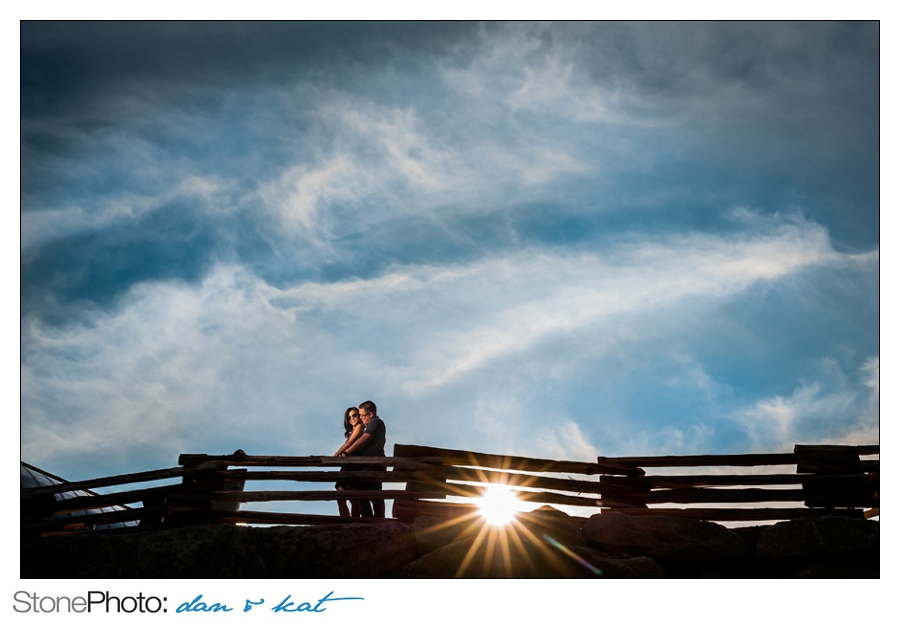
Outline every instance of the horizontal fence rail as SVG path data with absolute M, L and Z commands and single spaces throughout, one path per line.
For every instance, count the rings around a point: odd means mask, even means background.
M 410 445 L 396 445 L 395 457 L 442 456 L 444 465 L 451 465 L 454 473 L 445 474 L 446 479 L 496 483 L 550 490 L 564 490 L 599 495 L 599 499 L 584 497 L 549 502 L 517 489 L 516 496 L 526 501 L 594 507 L 634 515 L 660 515 L 718 521 L 770 521 L 828 514 L 863 518 L 878 514 L 879 461 L 860 457 L 879 455 L 879 446 L 796 445 L 792 453 L 730 454 L 674 456 L 598 457 L 597 463 L 564 463 Z M 442 516 L 460 516 L 476 512 L 471 503 L 430 501 L 424 496 L 419 500 L 405 500 L 394 503 L 394 517 L 411 519 L 421 515 Z M 597 477 L 595 481 L 552 478 L 504 472 L 489 474 L 478 467 L 486 466 L 518 471 L 575 473 Z M 693 469 L 717 469 L 720 473 L 647 475 L 647 469 Z M 741 474 L 732 467 L 742 467 L 755 470 L 782 469 L 772 474 Z M 761 507 L 766 504 L 792 504 L 800 504 L 804 507 Z M 784 468 L 793 468 L 794 473 L 787 473 Z
M 453 517 L 478 514 L 478 502 L 487 489 L 503 486 L 525 504 L 571 506 L 594 513 L 606 510 L 635 515 L 659 515 L 715 521 L 770 521 L 828 514 L 865 518 L 878 515 L 879 475 L 878 445 L 840 446 L 796 445 L 792 453 L 673 456 L 599 457 L 596 463 L 530 458 L 397 443 L 392 457 L 249 456 L 240 450 L 230 455 L 181 454 L 178 467 L 29 488 L 21 491 L 22 536 L 41 536 L 82 531 L 124 521 L 138 521 L 138 526 L 114 531 L 138 531 L 197 524 L 279 524 L 382 523 L 385 519 L 253 510 L 246 507 L 261 503 L 383 499 L 393 501 L 392 517 L 406 522 L 421 516 Z M 353 482 L 359 489 L 245 490 L 247 483 L 332 484 L 339 480 Z M 91 488 L 133 487 L 106 494 L 92 494 Z M 757 471 L 749 475 L 735 472 L 735 466 Z M 666 472 L 655 476 L 646 472 L 655 469 Z M 353 467 L 350 472 L 338 472 L 340 467 Z M 684 473 L 689 469 L 701 469 L 699 474 Z M 148 485 L 166 480 L 178 483 Z
M 521 471 L 555 473 L 569 473 L 587 475 L 596 475 L 600 474 L 634 476 L 644 475 L 644 471 L 637 467 L 615 461 L 594 463 L 537 459 L 516 456 L 498 455 L 414 445 L 397 444 L 394 448 L 395 457 L 417 458 L 422 457 L 440 457 L 443 465 L 460 466 L 469 466 L 500 469 L 508 471 Z

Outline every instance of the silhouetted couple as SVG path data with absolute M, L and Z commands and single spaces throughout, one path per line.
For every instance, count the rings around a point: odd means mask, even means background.
M 333 456 L 339 457 L 350 456 L 362 456 L 385 457 L 386 428 L 383 421 L 378 417 L 376 405 L 371 401 L 365 401 L 356 408 L 352 407 L 347 409 L 344 416 L 344 435 L 347 440 Z M 365 500 L 351 499 L 349 511 L 347 507 L 347 500 L 338 499 L 338 504 L 340 516 L 349 517 L 385 517 L 385 504 L 383 499 Z M 381 490 L 382 482 L 354 482 L 351 476 L 337 480 L 335 487 L 339 490 Z M 341 472 L 366 471 L 386 471 L 386 466 L 354 465 L 341 467 Z

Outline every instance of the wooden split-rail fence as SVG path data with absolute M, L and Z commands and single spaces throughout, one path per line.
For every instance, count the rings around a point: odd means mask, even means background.
M 390 458 L 251 456 L 239 451 L 227 456 L 182 454 L 177 467 L 21 490 L 21 524 L 23 536 L 42 536 L 81 531 L 131 521 L 132 527 L 116 531 L 136 531 L 201 524 L 274 524 L 379 523 L 386 519 L 254 510 L 254 504 L 265 502 L 306 502 L 344 499 L 393 500 L 391 517 L 408 522 L 421 515 L 452 517 L 478 512 L 478 500 L 486 489 L 504 485 L 525 503 L 578 507 L 587 515 L 608 510 L 635 515 L 660 515 L 716 521 L 770 521 L 822 515 L 839 515 L 866 519 L 879 514 L 879 446 L 796 445 L 792 453 L 627 457 L 599 457 L 596 462 L 559 461 L 399 444 Z M 338 467 L 364 465 L 350 474 L 354 483 L 381 484 L 380 490 L 334 490 Z M 319 490 L 254 490 L 247 486 L 260 482 L 319 484 Z M 131 487 L 107 494 L 95 494 L 92 488 Z M 139 484 L 173 480 L 177 483 L 135 488 Z M 64 498 L 60 495 L 84 490 L 84 495 Z

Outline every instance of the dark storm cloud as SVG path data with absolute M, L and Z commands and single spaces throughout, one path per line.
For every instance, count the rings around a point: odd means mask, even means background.
M 690 141 L 704 140 L 702 150 L 712 153 L 704 160 L 729 170 L 732 184 L 742 184 L 741 173 L 752 170 L 752 177 L 768 176 L 770 191 L 778 187 L 794 196 L 794 201 L 833 227 L 837 245 L 861 250 L 878 242 L 878 167 L 879 95 L 879 26 L 877 22 L 740 22 L 728 23 L 706 22 L 702 23 L 658 23 L 602 25 L 584 39 L 583 58 L 591 80 L 620 94 L 632 109 L 652 120 L 661 116 L 689 127 Z M 806 190 L 818 189 L 815 197 Z
M 23 117 L 57 113 L 82 106 L 95 107 L 96 99 L 120 91 L 167 98 L 194 92 L 196 88 L 260 80 L 282 80 L 299 72 L 319 72 L 325 80 L 335 67 L 374 66 L 391 59 L 397 47 L 411 47 L 423 53 L 435 53 L 478 27 L 472 23 L 236 22 L 23 22 L 21 50 Z
M 808 140 L 823 132 L 826 138 L 856 134 L 868 141 L 877 130 L 878 26 L 876 22 L 840 23 L 640 23 L 528 25 L 505 24 L 484 26 L 468 23 L 112 23 L 61 23 L 25 22 L 22 26 L 22 114 L 25 121 L 51 116 L 70 116 L 85 125 L 110 123 L 128 112 L 162 104 L 168 98 L 202 98 L 205 89 L 244 82 L 283 82 L 302 74 L 351 87 L 354 74 L 388 62 L 416 64 L 439 53 L 452 53 L 459 65 L 499 31 L 522 30 L 536 42 L 535 56 L 573 39 L 587 78 L 626 99 L 636 113 L 645 108 L 648 115 L 699 115 L 701 123 L 721 126 L 745 140 L 762 129 L 764 136 L 789 131 Z
M 314 77 L 317 81 L 351 87 L 357 76 L 394 58 L 399 48 L 408 47 L 426 55 L 438 52 L 477 27 L 470 23 L 232 22 L 23 22 L 21 29 L 21 92 L 23 183 L 27 192 L 46 183 L 43 161 L 48 155 L 67 153 L 91 135 L 140 116 L 174 106 L 198 110 L 219 107 L 223 90 L 248 89 L 295 80 L 300 76 Z

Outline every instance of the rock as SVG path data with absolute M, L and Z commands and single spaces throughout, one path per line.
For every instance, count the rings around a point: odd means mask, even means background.
M 405 578 L 526 578 L 531 577 L 532 564 L 529 556 L 520 549 L 514 548 L 504 549 L 504 541 L 485 538 L 472 537 L 439 548 L 406 565 L 400 575 Z M 508 548 L 510 543 L 505 543 Z
M 513 525 L 521 524 L 524 528 L 519 530 L 521 536 L 529 538 L 533 535 L 540 541 L 550 543 L 554 541 L 567 546 L 587 547 L 580 524 L 567 514 L 549 506 L 544 506 L 530 512 L 517 514 Z
M 757 554 L 760 559 L 824 562 L 826 560 L 842 560 L 864 558 L 877 558 L 879 545 L 879 522 L 833 516 L 824 517 L 810 517 L 781 522 L 767 527 L 762 533 L 757 544 Z
M 580 534 L 577 521 L 550 507 L 523 515 L 511 525 L 496 529 L 480 520 L 454 525 L 435 519 L 419 519 L 413 528 L 399 522 L 299 527 L 198 526 L 120 534 L 98 532 L 45 539 L 20 547 L 20 578 L 150 579 L 159 578 L 315 578 L 478 577 L 551 578 L 560 577 L 641 578 L 662 577 L 859 578 L 879 578 L 879 522 L 836 517 L 806 518 L 740 531 L 752 540 L 758 533 L 758 557 L 747 557 L 748 549 L 740 534 L 713 523 L 663 517 L 637 517 L 607 512 L 590 518 Z
M 744 540 L 751 551 L 755 551 L 760 535 L 769 527 L 764 525 L 761 526 L 748 526 L 732 528 L 732 530 L 740 536 Z
M 474 519 L 466 519 L 462 517 L 450 519 L 423 516 L 415 519 L 413 527 L 419 555 L 424 555 L 454 542 L 476 536 L 486 523 L 482 517 Z
M 509 529 L 518 538 L 518 542 L 513 540 L 514 546 L 523 546 L 532 564 L 531 576 L 540 578 L 579 577 L 591 570 L 579 564 L 579 558 L 571 549 L 588 549 L 580 525 L 570 516 L 549 506 L 544 506 L 530 512 L 517 514 Z
M 553 541 L 565 547 L 587 547 L 579 524 L 571 516 L 548 506 L 530 512 L 517 514 L 514 522 L 504 528 L 496 528 L 487 524 L 483 519 L 466 522 L 420 517 L 413 523 L 421 558 L 404 569 L 403 576 L 445 578 L 460 577 L 529 577 L 534 566 L 539 566 L 546 576 L 556 577 L 568 574 L 567 564 L 558 548 L 552 545 Z M 477 545 L 473 555 L 469 555 L 473 545 Z
M 584 534 L 588 544 L 593 547 L 623 552 L 635 556 L 646 556 L 658 562 L 668 572 L 670 567 L 706 565 L 715 566 L 734 563 L 748 556 L 750 552 L 745 542 L 738 534 L 716 523 L 660 516 L 632 516 L 621 513 L 606 512 L 592 516 L 585 525 Z
M 380 524 L 328 525 L 321 526 L 256 528 L 236 526 L 200 526 L 127 534 L 108 534 L 98 533 L 48 539 L 21 549 L 21 577 L 26 578 L 213 578 L 346 577 L 351 578 L 396 577 L 404 566 L 417 557 L 415 537 L 411 528 L 400 523 L 389 522 Z
M 593 549 L 586 547 L 569 547 L 563 552 L 559 552 L 554 562 L 545 558 L 536 560 L 531 572 L 532 578 L 581 578 L 626 579 L 662 578 L 667 577 L 664 570 L 650 558 L 644 557 L 622 558 L 609 557 Z
M 851 566 L 844 567 L 820 565 L 814 565 L 803 570 L 790 577 L 802 579 L 880 579 L 880 571 L 878 566 L 873 567 Z
M 397 578 L 404 567 L 418 556 L 414 531 L 404 524 L 387 522 L 378 524 L 328 525 L 303 529 L 310 530 L 303 535 L 290 559 L 278 577 L 297 578 Z
M 228 536 L 238 528 L 231 526 L 193 527 L 129 534 L 105 534 L 99 533 L 57 537 L 39 542 L 22 549 L 21 572 L 23 577 L 107 578 L 139 578 L 226 577 L 234 571 L 230 552 L 217 548 L 220 544 L 228 542 Z M 274 559 L 273 566 L 279 567 L 278 557 Z M 252 540 L 252 533 L 246 533 L 247 538 Z M 278 553 L 277 545 L 272 551 Z
M 469 578 L 605 578 L 612 579 L 657 578 L 666 577 L 664 570 L 652 560 L 646 557 L 628 558 L 612 558 L 586 547 L 577 547 L 556 546 L 527 539 L 518 541 L 502 531 L 494 529 L 493 540 L 489 534 L 480 538 L 474 537 L 459 541 L 437 549 L 406 566 L 401 573 L 403 578 L 437 578 L 442 579 L 458 577 Z

